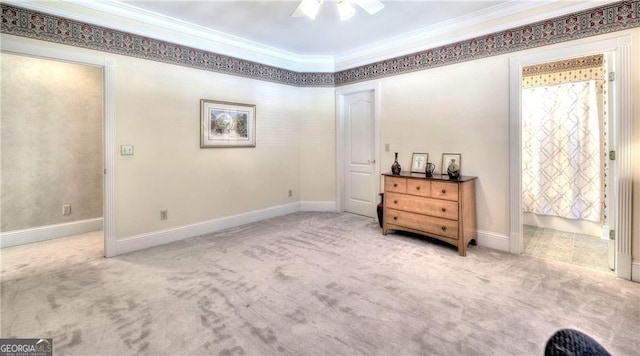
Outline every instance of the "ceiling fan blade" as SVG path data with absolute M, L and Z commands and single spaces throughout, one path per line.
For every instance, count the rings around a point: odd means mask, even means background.
M 302 9 L 302 2 L 301 2 L 290 16 L 293 17 L 302 17 L 306 16 Z
M 352 0 L 352 2 L 358 5 L 362 8 L 367 12 L 372 15 L 383 9 L 385 6 L 381 1 L 377 0 Z
M 302 17 L 306 16 L 314 20 L 317 13 L 319 9 L 323 2 L 323 0 L 302 0 L 298 6 L 291 15 L 291 17 Z

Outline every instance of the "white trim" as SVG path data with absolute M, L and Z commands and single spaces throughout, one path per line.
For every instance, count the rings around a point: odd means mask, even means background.
M 631 149 L 632 145 L 632 106 L 631 63 L 631 35 L 624 35 L 574 46 L 568 46 L 549 50 L 541 49 L 534 53 L 518 57 L 510 57 L 510 234 L 510 252 L 521 253 L 522 249 L 521 156 L 521 98 L 522 66 L 574 57 L 607 52 L 615 52 L 616 87 L 615 94 L 616 107 L 611 119 L 615 144 L 613 148 L 617 153 L 614 170 L 617 188 L 616 203 L 613 225 L 616 232 L 616 245 L 615 270 L 618 277 L 630 280 L 632 259 L 631 255 L 632 195 Z
M 115 135 L 116 131 L 115 126 L 115 71 L 116 61 L 111 58 L 105 58 L 103 70 L 104 91 L 103 96 L 104 113 L 103 128 L 104 143 L 103 141 L 104 168 L 103 189 L 104 194 L 103 199 L 103 213 L 105 218 L 104 231 L 104 257 L 110 257 L 115 256 L 116 252 L 116 241 L 115 194 L 116 189 L 115 184 L 115 169 L 116 147 Z
M 577 2 L 559 9 L 547 11 L 535 16 L 523 16 L 519 19 L 514 19 L 518 13 L 530 12 L 548 5 L 547 1 L 510 1 L 479 11 L 442 22 L 388 39 L 352 49 L 334 56 L 335 70 L 340 71 L 377 62 L 391 58 L 423 51 L 476 37 L 499 32 L 551 18 L 578 12 L 617 1 L 618 0 L 606 0 L 595 4 L 591 2 Z M 487 26 L 485 24 L 497 22 L 500 24 Z
M 53 239 L 62 237 L 71 236 L 103 229 L 103 218 L 97 218 L 71 222 L 20 230 L 0 233 L 0 248 L 10 247 Z
M 487 231 L 479 230 L 477 231 L 478 239 L 478 245 L 484 247 L 505 252 L 510 252 L 510 240 L 509 236 Z
M 632 266 L 631 279 L 632 281 L 640 283 L 640 260 L 635 260 L 632 262 Z
M 336 202 L 332 201 L 306 201 L 304 202 L 300 202 L 300 211 L 307 212 L 336 212 Z
M 211 220 L 152 232 L 117 240 L 117 253 L 118 255 L 148 248 L 197 236 L 208 234 L 218 231 L 250 223 L 294 213 L 300 211 L 300 203 L 291 203 L 284 205 L 278 206 Z
M 151 38 L 158 39 L 186 46 L 208 51 L 212 50 L 216 53 L 256 62 L 284 69 L 301 72 L 334 72 L 334 57 L 329 55 L 300 55 L 231 35 L 139 8 L 123 3 L 112 1 L 108 2 L 94 1 L 39 1 L 5 0 L 6 3 L 36 11 L 71 19 Z
M 344 192 L 344 157 L 345 153 L 344 131 L 345 119 L 342 110 L 345 95 L 368 91 L 372 91 L 374 99 L 374 152 L 375 158 L 374 175 L 379 177 L 381 173 L 380 168 L 380 133 L 381 91 L 381 85 L 379 80 L 374 82 L 367 82 L 344 86 L 335 90 L 336 114 L 336 212 L 344 212 L 344 206 L 343 196 Z M 376 179 L 374 184 L 377 192 L 380 192 L 380 179 Z
M 101 56 L 83 54 L 81 50 L 65 46 L 55 46 L 55 48 L 34 44 L 35 40 L 30 40 L 3 34 L 0 44 L 0 50 L 18 54 L 97 66 L 103 68 L 104 72 L 103 88 L 104 92 L 103 108 L 104 164 L 107 173 L 104 177 L 103 194 L 104 244 L 104 253 L 107 258 L 115 255 L 115 185 L 114 164 L 116 148 L 115 141 L 115 115 L 114 74 L 115 60 Z
M 556 9 L 544 10 L 550 3 L 546 1 L 510 1 L 476 12 L 438 23 L 382 41 L 376 42 L 340 53 L 320 55 L 301 55 L 228 34 L 116 1 L 38 1 L 4 0 L 8 4 L 109 28 L 205 50 L 215 49 L 216 53 L 239 58 L 298 72 L 333 72 L 368 64 L 386 59 L 417 52 L 470 38 L 497 32 L 551 18 L 576 12 L 618 1 L 616 0 L 603 0 L 596 3 L 583 1 L 567 4 Z M 542 12 L 533 16 L 521 16 L 524 12 Z

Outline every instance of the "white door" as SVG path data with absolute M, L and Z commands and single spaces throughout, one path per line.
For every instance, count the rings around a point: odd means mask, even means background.
M 344 95 L 342 111 L 344 122 L 344 160 L 345 164 L 344 171 L 344 211 L 371 217 L 375 217 L 377 201 L 376 179 L 380 179 L 375 175 L 375 134 L 374 113 L 375 107 L 373 90 Z

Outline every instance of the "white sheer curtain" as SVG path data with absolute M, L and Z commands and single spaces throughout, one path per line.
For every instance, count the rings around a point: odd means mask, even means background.
M 523 153 L 522 161 L 523 165 L 523 211 L 527 212 L 600 222 L 601 218 L 601 204 L 602 184 L 597 84 L 595 80 L 523 89 L 522 98 L 523 127 L 522 131 Z

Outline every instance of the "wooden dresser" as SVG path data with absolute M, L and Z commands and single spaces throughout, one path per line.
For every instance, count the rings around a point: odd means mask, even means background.
M 384 199 L 383 222 L 383 234 L 386 235 L 389 230 L 402 230 L 426 235 L 446 242 L 456 246 L 461 256 L 466 256 L 467 245 L 471 242 L 477 245 L 477 228 L 475 194 L 475 183 L 476 177 L 462 176 L 457 180 L 449 178 L 445 175 L 436 175 L 426 179 L 424 174 L 407 173 L 403 172 L 399 175 L 384 174 Z

